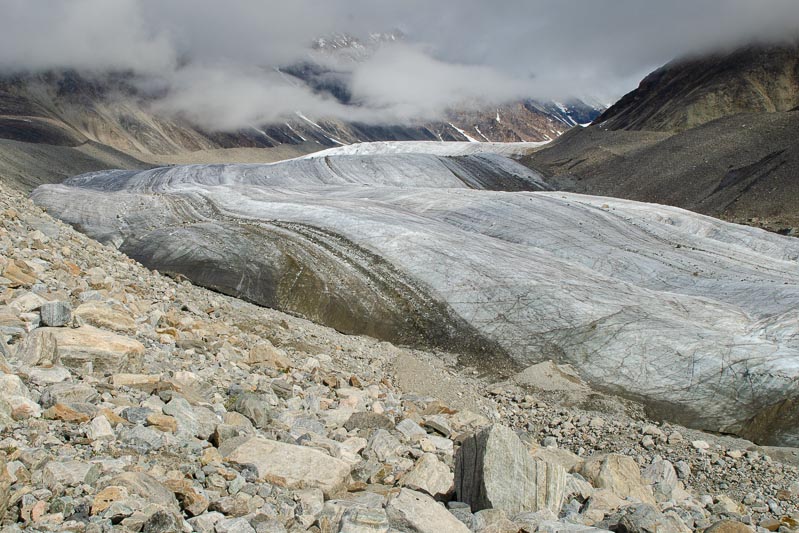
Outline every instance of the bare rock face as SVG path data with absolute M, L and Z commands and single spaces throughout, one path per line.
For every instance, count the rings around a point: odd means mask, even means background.
M 527 448 L 513 431 L 503 426 L 493 425 L 466 439 L 456 455 L 455 480 L 455 491 L 459 500 L 469 504 L 474 512 L 484 509 L 499 509 L 511 514 L 523 512 L 535 512 L 547 509 L 557 514 L 563 502 L 566 479 L 566 472 L 562 467 L 532 457 Z
M 233 463 L 255 465 L 258 478 L 284 487 L 295 489 L 304 488 L 319 488 L 328 496 L 343 488 L 350 473 L 351 465 L 312 448 L 287 444 L 256 436 L 232 439 L 223 443 L 219 451 L 223 458 Z

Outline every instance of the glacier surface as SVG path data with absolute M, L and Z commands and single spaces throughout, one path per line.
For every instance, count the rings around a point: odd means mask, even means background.
M 465 362 L 510 372 L 547 359 L 570 364 L 593 386 L 645 402 L 654 415 L 700 428 L 738 434 L 766 444 L 799 445 L 799 240 L 728 223 L 667 206 L 550 191 L 538 175 L 488 147 L 464 155 L 460 146 L 419 149 L 382 143 L 378 146 L 334 149 L 325 154 L 268 165 L 199 165 L 148 170 L 98 172 L 36 189 L 32 198 L 50 212 L 99 240 L 111 243 L 152 268 L 182 274 L 210 288 L 302 315 L 346 332 L 367 334 L 396 342 L 434 346 L 463 352 Z

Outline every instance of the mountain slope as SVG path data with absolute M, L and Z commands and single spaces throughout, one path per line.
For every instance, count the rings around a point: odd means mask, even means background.
M 638 88 L 628 94 L 600 115 L 594 122 L 608 129 L 620 129 L 666 131 L 682 131 L 725 116 L 743 112 L 766 112 L 787 111 L 799 107 L 799 43 L 779 46 L 751 46 L 726 53 L 703 57 L 676 60 L 653 72 L 642 81 Z
M 736 222 L 749 224 L 784 233 L 799 233 L 799 178 L 799 110 L 799 54 L 796 46 L 750 47 L 725 55 L 669 64 L 646 78 L 639 88 L 610 108 L 591 127 L 570 131 L 523 161 L 543 174 L 553 186 L 570 191 L 669 204 Z

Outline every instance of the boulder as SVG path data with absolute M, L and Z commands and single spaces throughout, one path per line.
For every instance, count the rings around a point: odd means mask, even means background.
M 256 345 L 251 348 L 248 354 L 247 363 L 253 365 L 262 365 L 280 369 L 285 369 L 290 368 L 291 363 L 281 350 L 275 348 L 272 344 L 267 341 Z
M 49 366 L 58 362 L 58 357 L 56 339 L 53 328 L 38 328 L 27 335 L 16 351 L 15 358 L 20 362 L 30 366 Z
M 8 262 L 3 271 L 2 276 L 11 282 L 10 287 L 28 286 L 32 285 L 38 281 L 38 277 L 33 269 L 25 261 L 19 260 L 14 260 Z
M 350 431 L 354 429 L 382 429 L 389 430 L 394 428 L 394 424 L 391 419 L 384 415 L 367 411 L 353 413 L 344 425 L 344 428 Z
M 165 486 L 154 477 L 144 472 L 125 472 L 109 480 L 108 485 L 122 488 L 126 490 L 128 494 L 137 496 L 148 502 L 165 508 L 174 512 L 179 512 L 179 504 L 172 491 Z
M 562 505 L 566 482 L 566 472 L 561 466 L 531 457 L 527 448 L 512 430 L 500 425 L 493 425 L 467 437 L 456 455 L 455 478 L 455 488 L 458 500 L 469 504 L 474 512 L 484 509 L 501 509 L 511 514 L 549 509 L 558 514 Z
M 119 304 L 113 304 L 100 301 L 90 301 L 82 304 L 75 309 L 74 315 L 82 320 L 86 324 L 100 328 L 120 332 L 135 332 L 136 326 L 133 316 Z
M 272 411 L 271 407 L 266 399 L 260 395 L 253 393 L 246 392 L 239 395 L 236 399 L 233 406 L 233 410 L 243 415 L 252 422 L 254 426 L 261 429 L 267 427 L 272 417 Z
M 656 507 L 646 504 L 638 504 L 628 509 L 627 511 L 618 523 L 617 530 L 629 533 L 659 533 L 663 532 L 676 533 L 691 533 L 691 529 L 686 526 L 677 515 L 673 513 L 663 514 Z
M 65 487 L 74 486 L 85 483 L 91 485 L 97 480 L 100 474 L 101 470 L 98 464 L 84 462 L 76 460 L 68 461 L 50 461 L 44 467 L 42 476 L 44 484 L 52 490 L 60 485 Z
M 386 511 L 392 528 L 402 532 L 413 533 L 469 533 L 470 530 L 444 507 L 429 496 L 409 489 L 404 488 L 389 496 Z
M 722 520 L 717 522 L 716 522 L 706 529 L 705 529 L 704 533 L 753 533 L 753 529 L 743 523 L 731 520 Z
M 339 526 L 338 533 L 388 533 L 390 527 L 388 518 L 385 510 L 353 507 L 344 512 Z
M 1 523 L 8 509 L 10 494 L 10 487 L 12 483 L 12 479 L 7 470 L 7 463 L 5 454 L 0 454 L 0 521 Z
M 443 463 L 432 453 L 426 453 L 417 461 L 413 468 L 404 475 L 401 480 L 400 485 L 407 487 L 414 490 L 426 493 L 435 498 L 442 498 L 451 492 L 453 488 L 454 476 L 449 467 Z
M 184 436 L 195 437 L 206 440 L 210 437 L 219 421 L 214 413 L 203 407 L 192 407 L 185 399 L 178 397 L 174 397 L 163 409 L 164 413 L 173 417 L 177 422 L 177 434 Z
M 66 325 L 72 320 L 72 310 L 70 302 L 60 301 L 55 301 L 43 304 L 40 309 L 41 322 L 43 326 L 54 327 L 61 327 Z
M 254 466 L 259 480 L 292 489 L 309 488 L 320 488 L 327 497 L 344 487 L 349 477 L 351 466 L 342 460 L 334 458 L 320 451 L 307 447 L 288 444 L 267 439 L 260 436 L 234 438 L 226 441 L 220 447 L 219 452 L 226 461 L 238 464 L 250 464 Z
M 134 339 L 98 329 L 91 326 L 83 326 L 75 329 L 57 328 L 47 328 L 54 334 L 57 350 L 57 357 L 61 364 L 71 369 L 80 370 L 89 362 L 94 373 L 111 373 L 137 371 L 141 365 L 144 352 L 144 347 L 141 343 Z
M 10 408 L 10 414 L 14 419 L 21 420 L 33 417 L 40 417 L 42 413 L 40 405 L 32 399 L 30 392 L 18 375 L 10 374 L 0 374 L 0 400 L 3 400 Z
M 654 505 L 655 501 L 651 487 L 642 477 L 637 463 L 630 457 L 617 454 L 610 454 L 591 457 L 580 467 L 580 473 L 597 488 L 606 488 L 610 490 L 620 498 L 632 498 L 640 502 Z

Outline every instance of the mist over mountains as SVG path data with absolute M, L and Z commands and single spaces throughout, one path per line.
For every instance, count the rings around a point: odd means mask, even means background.
M 33 72 L 66 68 L 86 72 L 128 71 L 138 75 L 142 89 L 162 91 L 160 110 L 186 115 L 203 127 L 227 130 L 290 118 L 299 110 L 311 117 L 378 123 L 417 122 L 442 118 L 447 108 L 484 107 L 521 99 L 558 100 L 593 97 L 609 105 L 654 67 L 678 56 L 738 45 L 753 39 L 779 41 L 799 29 L 799 8 L 789 0 L 772 0 L 758 4 L 741 0 L 705 0 L 688 4 L 652 5 L 643 10 L 638 2 L 601 0 L 587 5 L 544 0 L 535 2 L 509 1 L 497 6 L 471 1 L 418 2 L 314 1 L 281 2 L 242 0 L 227 3 L 178 1 L 173 2 L 80 0 L 70 3 L 5 0 L 0 28 L 0 70 Z M 280 69 L 309 61 L 324 66 L 349 95 L 348 103 L 285 77 Z M 331 42 L 345 34 L 369 53 L 330 54 L 314 45 L 322 38 Z M 374 35 L 403 36 L 391 39 L 374 39 Z

